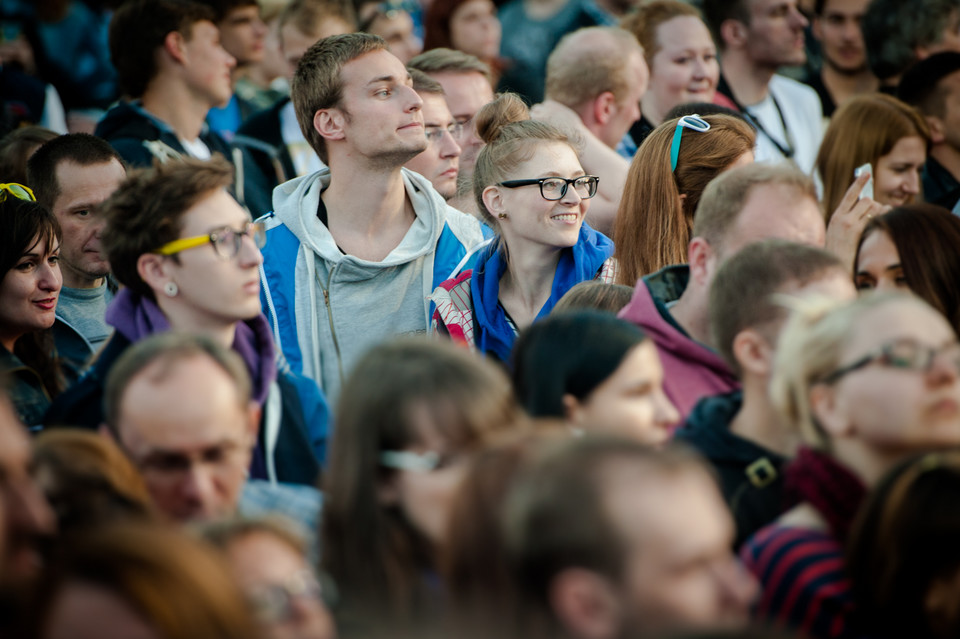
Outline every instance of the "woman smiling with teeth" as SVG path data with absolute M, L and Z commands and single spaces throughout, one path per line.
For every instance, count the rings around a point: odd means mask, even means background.
M 547 315 L 562 295 L 580 281 L 595 279 L 612 282 L 612 241 L 583 223 L 590 199 L 596 194 L 599 177 L 584 174 L 573 140 L 553 126 L 529 119 L 529 113 L 518 96 L 506 93 L 476 114 L 477 133 L 487 143 L 478 158 L 474 175 L 474 194 L 484 221 L 494 229 L 495 237 L 478 255 L 476 268 L 444 282 L 434 292 L 434 329 L 502 361 L 507 361 L 518 330 Z

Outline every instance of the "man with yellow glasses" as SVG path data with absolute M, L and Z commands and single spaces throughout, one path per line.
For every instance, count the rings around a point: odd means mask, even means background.
M 157 333 L 171 330 L 207 336 L 243 357 L 253 384 L 251 399 L 260 415 L 258 437 L 249 470 L 252 478 L 312 485 L 316 480 L 326 441 L 328 408 L 315 383 L 290 373 L 275 349 L 268 323 L 261 311 L 259 268 L 262 262 L 263 230 L 228 193 L 233 168 L 224 160 L 203 161 L 187 159 L 132 175 L 101 208 L 106 223 L 102 244 L 118 283 L 123 285 L 107 312 L 106 321 L 116 330 L 88 374 L 56 401 L 47 421 L 96 427 L 103 422 L 104 383 L 111 366 L 130 345 Z

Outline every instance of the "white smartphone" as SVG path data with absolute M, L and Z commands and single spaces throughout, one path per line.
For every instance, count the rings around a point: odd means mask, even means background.
M 868 173 L 870 177 L 865 185 L 862 189 L 858 198 L 859 199 L 866 197 L 873 199 L 874 197 L 874 192 L 873 169 L 870 163 L 865 163 L 855 169 L 854 174 L 855 179 L 859 177 L 864 173 Z

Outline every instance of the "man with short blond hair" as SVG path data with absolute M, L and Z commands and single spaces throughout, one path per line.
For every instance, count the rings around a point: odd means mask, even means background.
M 421 99 L 416 92 L 408 70 L 377 35 L 355 33 L 329 37 L 309 48 L 298 65 L 291 94 L 302 131 L 329 168 L 283 184 L 274 191 L 275 212 L 266 218 L 268 240 L 264 249 L 263 294 L 276 338 L 292 367 L 318 382 L 334 405 L 342 383 L 364 350 L 396 334 L 427 332 L 430 314 L 429 293 L 467 264 L 483 237 L 480 221 L 450 207 L 426 178 L 402 166 L 427 148 Z

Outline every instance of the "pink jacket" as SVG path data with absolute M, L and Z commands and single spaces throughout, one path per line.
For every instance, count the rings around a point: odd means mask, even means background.
M 664 369 L 664 390 L 681 414 L 681 424 L 686 419 L 699 399 L 708 396 L 731 392 L 740 388 L 738 379 L 719 355 L 708 347 L 694 340 L 662 316 L 655 302 L 655 297 L 663 304 L 678 299 L 684 288 L 689 274 L 687 266 L 669 266 L 638 281 L 632 299 L 617 315 L 641 327 L 655 343 Z

